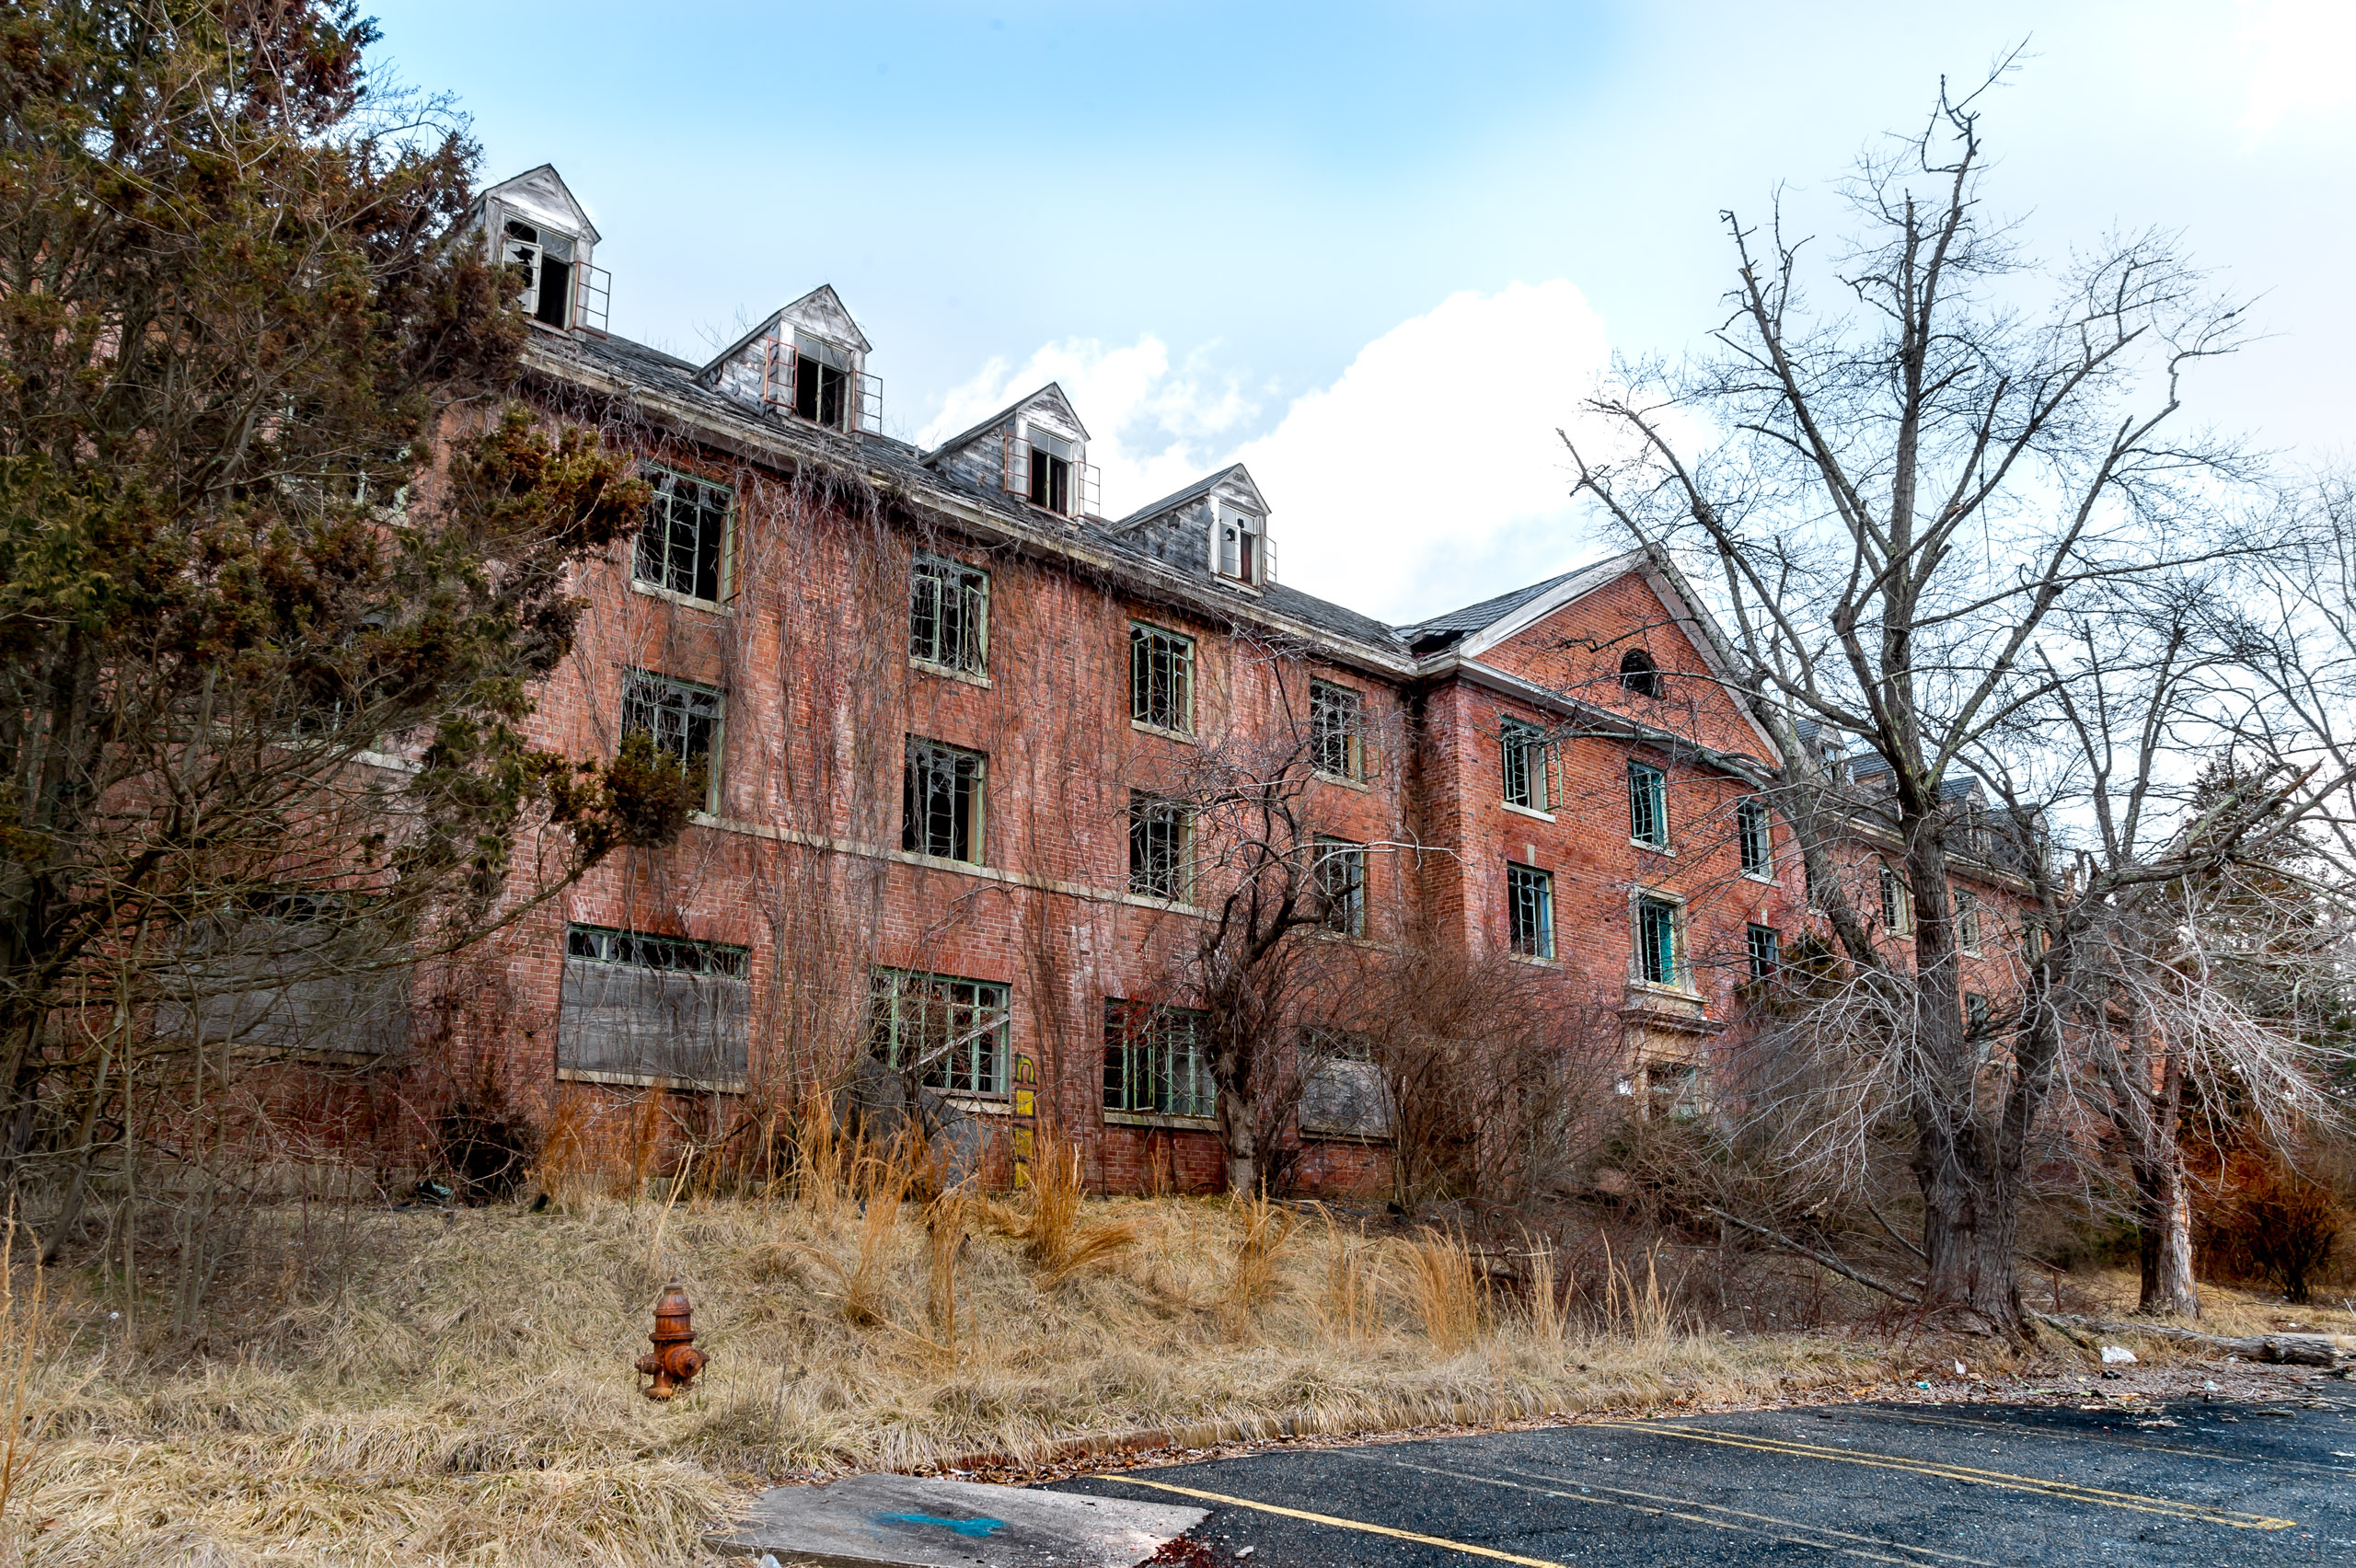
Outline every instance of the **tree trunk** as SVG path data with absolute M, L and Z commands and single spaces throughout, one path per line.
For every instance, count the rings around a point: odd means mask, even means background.
M 2137 1166 L 2136 1176 L 2139 1193 L 2138 1219 L 2141 1285 L 2138 1312 L 2198 1320 L 2201 1314 L 2192 1272 L 2192 1251 L 2188 1183 L 2179 1158 Z
M 1936 1125 L 1934 1117 L 1919 1117 L 1916 1174 L 1925 1206 L 1926 1308 L 1961 1309 L 1983 1320 L 1992 1330 L 2020 1344 L 2032 1339 L 2019 1294 L 2015 1259 L 2017 1212 L 2007 1173 L 1996 1169 L 1981 1136 L 1968 1128 L 1950 1135 Z
M 1217 1095 L 1217 1117 L 1229 1193 L 1248 1196 L 1258 1193 L 1262 1182 L 1262 1162 L 1256 1132 L 1255 1109 L 1249 1097 L 1235 1090 L 1223 1089 Z

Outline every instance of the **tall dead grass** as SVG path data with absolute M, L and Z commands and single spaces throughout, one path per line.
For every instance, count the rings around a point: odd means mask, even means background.
M 328 1561 L 388 1568 L 569 1568 L 576 1562 L 667 1568 L 697 1561 L 699 1532 L 754 1484 L 857 1469 L 914 1470 L 973 1452 L 1036 1453 L 1078 1435 L 1162 1428 L 1213 1438 L 1280 1417 L 1302 1431 L 1353 1431 L 1554 1410 L 1639 1409 L 1679 1393 L 1716 1401 L 1859 1377 L 1876 1356 L 1816 1341 L 1717 1341 L 1674 1331 L 1649 1267 L 1619 1291 L 1619 1335 L 1600 1320 L 1546 1326 L 1492 1300 L 1462 1237 L 1379 1238 L 1276 1206 L 1197 1199 L 1080 1201 L 1063 1150 L 1035 1191 L 991 1201 L 953 1183 L 911 1202 L 933 1178 L 907 1155 L 845 1137 L 830 1191 L 802 1168 L 765 1197 L 726 1198 L 687 1189 L 658 1207 L 593 1182 L 562 1205 L 355 1214 L 361 1239 L 334 1295 L 270 1306 L 240 1329 L 233 1354 L 191 1358 L 184 1343 L 122 1330 L 86 1294 L 27 1373 L 29 1407 L 48 1412 L 40 1443 L 23 1454 L 9 1514 L 48 1522 L 29 1547 L 38 1568 L 206 1562 L 215 1568 L 281 1568 Z M 709 1366 L 689 1391 L 661 1406 L 638 1396 L 631 1363 L 645 1346 L 657 1251 L 689 1293 Z M 302 1231 L 293 1212 L 266 1211 L 228 1283 L 269 1283 Z
M 17 1221 L 13 1209 L 0 1222 L 0 1419 L 6 1423 L 0 1434 L 0 1521 L 6 1521 L 9 1504 L 40 1435 L 40 1421 L 32 1407 L 33 1370 L 39 1361 L 45 1323 L 46 1277 L 37 1242 L 23 1249 L 29 1279 L 21 1286 L 18 1282 Z

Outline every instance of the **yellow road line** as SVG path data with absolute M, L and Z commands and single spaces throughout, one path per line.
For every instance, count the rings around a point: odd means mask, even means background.
M 1573 1568 L 1555 1561 L 1522 1556 L 1485 1547 L 1365 1522 L 1295 1509 L 1163 1482 L 1145 1481 L 1129 1474 L 1106 1473 L 1093 1479 L 1116 1482 L 1336 1528 L 1387 1537 L 1532 1568 Z
M 1764 1529 L 1751 1531 L 1788 1542 L 1876 1558 L 1880 1561 L 1913 1562 L 1924 1558 L 1970 1565 L 1974 1568 L 2002 1568 L 1999 1564 L 1963 1555 L 1696 1500 L 1583 1481 L 1562 1482 L 1562 1479 L 1517 1470 L 1506 1473 L 1526 1477 L 1524 1482 L 1422 1465 L 1403 1460 L 1392 1460 L 1397 1466 L 1477 1482 L 1535 1492 L 1540 1494 L 1582 1502 L 1612 1502 L 1543 1486 L 1526 1485 L 1527 1481 L 1550 1480 L 1590 1491 L 1614 1493 L 1661 1505 L 1678 1505 L 1816 1536 L 1868 1544 L 1893 1551 L 1918 1554 L 1914 1557 L 1896 1558 L 1834 1546 L 1799 1535 L 1782 1535 Z
M 2222 1509 L 2179 1500 L 2081 1486 L 2073 1483 L 1862 1450 L 1826 1447 L 1789 1439 L 1761 1437 L 1647 1423 L 1603 1422 L 1596 1424 L 1658 1435 L 1739 1447 L 1780 1456 L 1826 1459 L 2040 1494 L 2068 1500 L 2239 1528 L 2271 1530 L 2291 1528 L 2297 1521 Z
M 1991 1418 L 1934 1416 L 1874 1412 L 1876 1417 L 1907 1423 L 2052 1441 L 2090 1443 L 2108 1447 L 2122 1447 L 2218 1462 L 2269 1469 L 2289 1469 L 2343 1478 L 2356 1475 L 2356 1467 L 2327 1465 L 2308 1460 L 2221 1454 L 2121 1434 L 2074 1432 L 2002 1422 Z

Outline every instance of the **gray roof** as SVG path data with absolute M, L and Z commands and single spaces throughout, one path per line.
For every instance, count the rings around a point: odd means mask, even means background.
M 1426 642 L 1438 639 L 1449 643 L 1492 624 L 1588 569 L 1583 568 L 1508 593 L 1485 601 L 1415 623 L 1393 628 L 1396 636 L 1409 643 Z
M 1211 474 L 1161 500 L 1134 511 L 1126 517 L 1109 525 L 1112 531 L 1124 530 L 1207 494 L 1229 475 L 1243 467 L 1240 462 Z

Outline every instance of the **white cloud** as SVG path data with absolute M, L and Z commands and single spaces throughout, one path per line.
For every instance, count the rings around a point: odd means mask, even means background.
M 2251 144 L 2267 139 L 2289 116 L 2337 110 L 2349 103 L 2356 67 L 2356 10 L 2344 0 L 2241 0 L 2239 28 L 2248 100 L 2241 123 Z
M 949 392 L 940 412 L 917 438 L 927 448 L 971 426 L 1048 382 L 1059 382 L 1091 432 L 1088 458 L 1102 470 L 1105 513 L 1114 518 L 1183 487 L 1211 467 L 1205 444 L 1218 441 L 1247 423 L 1258 409 L 1234 382 L 1218 380 L 1204 364 L 1208 349 L 1198 351 L 1173 372 L 1167 347 L 1149 333 L 1133 344 L 1108 348 L 1094 340 L 1069 340 L 1044 346 L 1019 367 L 993 359 L 976 376 Z
M 1604 327 L 1574 283 L 1557 280 L 1454 295 L 1368 343 L 1332 385 L 1299 396 L 1264 434 L 1238 442 L 1260 410 L 1243 386 L 1207 367 L 1207 346 L 1173 368 L 1166 345 L 1149 334 L 1125 347 L 1077 339 L 1045 345 L 1018 367 L 998 359 L 950 393 L 918 441 L 929 446 L 972 425 L 1050 380 L 1060 381 L 1091 432 L 1090 458 L 1103 469 L 1104 513 L 1115 519 L 1236 460 L 1246 462 L 1268 501 L 1282 581 L 1369 614 L 1399 622 L 1476 601 L 1557 572 L 1613 545 L 1578 524 L 1557 426 L 1578 427 L 1578 408 L 1610 362 Z
M 1461 292 L 1368 344 L 1332 386 L 1297 399 L 1276 429 L 1241 450 L 1268 498 L 1283 579 L 1305 590 L 1391 619 L 1411 618 L 1486 597 L 1590 556 L 1605 544 L 1576 525 L 1558 426 L 1576 426 L 1578 407 L 1610 363 L 1604 326 L 1574 283 L 1560 279 L 1534 285 L 1516 283 L 1490 295 Z

